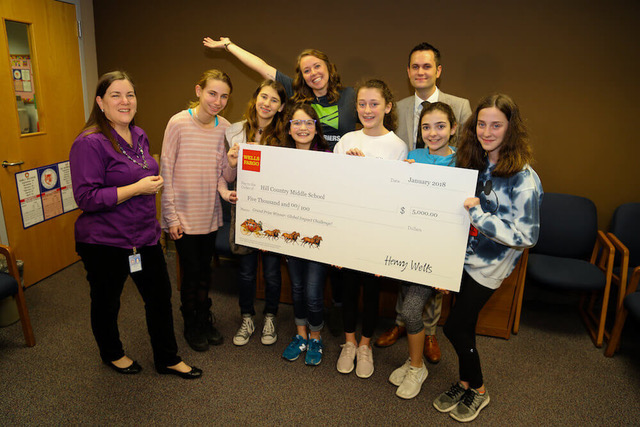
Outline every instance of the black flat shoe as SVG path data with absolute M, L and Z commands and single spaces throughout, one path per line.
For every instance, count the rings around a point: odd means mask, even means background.
M 115 365 L 111 362 L 104 362 L 105 364 L 106 365 L 118 373 L 128 375 L 137 374 L 142 371 L 142 367 L 135 361 L 133 361 L 132 364 L 125 368 L 120 368 Z
M 192 379 L 201 378 L 203 371 L 196 367 L 192 367 L 190 371 L 186 372 L 182 372 L 166 367 L 161 368 L 156 369 L 159 374 L 166 375 L 165 374 L 178 376 L 184 379 Z

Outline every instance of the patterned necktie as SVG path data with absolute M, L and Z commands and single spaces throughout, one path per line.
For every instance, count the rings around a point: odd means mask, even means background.
M 425 148 L 425 144 L 422 138 L 421 133 L 420 125 L 419 122 L 417 126 L 416 137 L 416 148 Z M 421 103 L 422 109 L 421 111 L 425 109 L 430 103 L 429 101 L 424 101 Z

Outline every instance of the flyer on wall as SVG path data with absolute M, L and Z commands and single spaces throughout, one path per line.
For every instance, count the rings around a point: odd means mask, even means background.
M 464 199 L 474 196 L 478 171 L 464 169 L 275 147 L 241 144 L 238 166 L 236 221 L 236 243 L 247 246 L 403 280 L 455 291 L 459 289 L 470 223 L 468 214 L 463 206 Z

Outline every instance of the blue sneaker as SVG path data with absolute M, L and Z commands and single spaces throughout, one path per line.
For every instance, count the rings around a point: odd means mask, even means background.
M 308 348 L 305 359 L 305 365 L 316 366 L 320 364 L 322 360 L 323 350 L 323 344 L 321 339 L 310 339 L 309 342 Z
M 301 353 L 307 350 L 308 345 L 308 341 L 301 336 L 300 335 L 296 335 L 289 344 L 284 351 L 282 357 L 287 360 L 292 361 L 297 360 Z

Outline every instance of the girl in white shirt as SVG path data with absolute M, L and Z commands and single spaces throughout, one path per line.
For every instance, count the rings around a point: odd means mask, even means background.
M 364 129 L 345 134 L 334 148 L 334 153 L 393 160 L 404 160 L 407 156 L 407 146 L 393 131 L 397 126 L 396 106 L 391 91 L 382 80 L 370 80 L 358 86 L 356 94 L 356 110 Z M 349 374 L 354 368 L 354 359 L 357 359 L 356 375 L 361 378 L 369 378 L 374 372 L 371 341 L 378 315 L 380 279 L 371 274 L 346 270 L 343 310 L 343 318 L 346 343 L 342 346 L 342 350 L 337 363 L 337 369 L 340 373 Z M 362 335 L 359 342 L 356 338 L 356 330 L 359 288 L 363 284 L 363 308 Z

